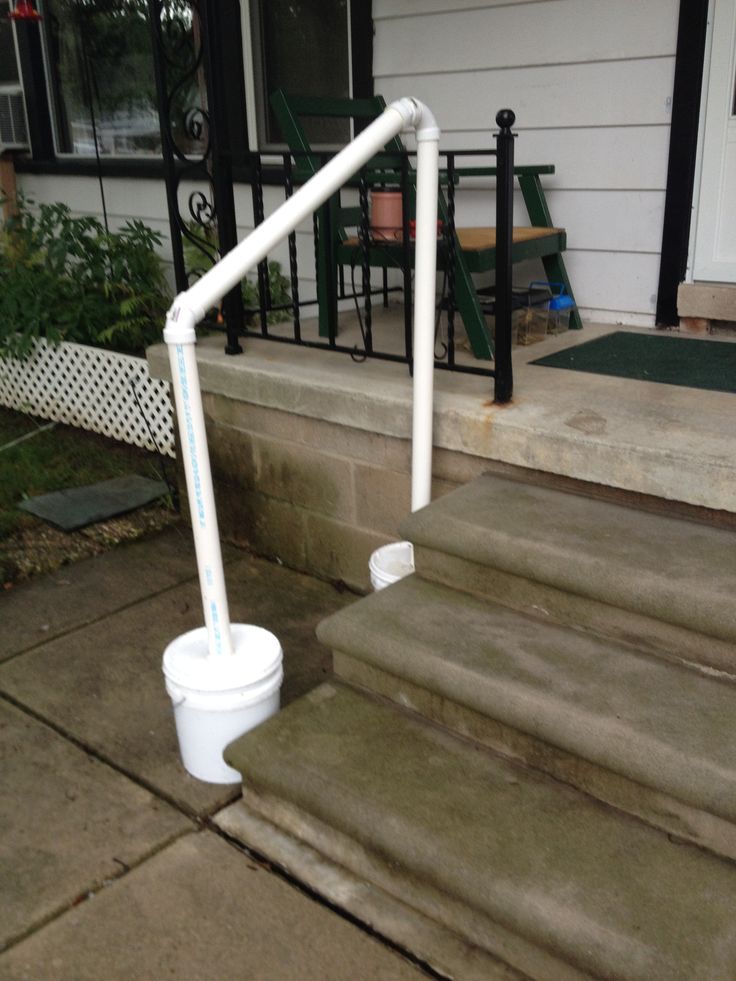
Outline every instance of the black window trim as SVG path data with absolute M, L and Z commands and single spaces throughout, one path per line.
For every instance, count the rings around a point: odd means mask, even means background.
M 680 323 L 677 311 L 677 294 L 680 283 L 684 281 L 687 269 L 698 144 L 704 66 L 709 7 L 709 0 L 680 0 L 677 42 L 663 230 L 655 323 L 662 326 L 675 326 Z
M 28 117 L 35 122 L 29 133 L 32 150 L 30 155 L 16 157 L 15 167 L 19 173 L 46 175 L 104 177 L 116 178 L 165 179 L 165 166 L 162 156 L 101 157 L 99 164 L 95 158 L 56 153 L 53 134 L 51 96 L 48 88 L 42 38 L 39 25 L 33 22 L 20 22 L 18 32 L 21 78 L 25 93 Z M 350 36 L 354 96 L 358 98 L 373 95 L 373 35 L 372 0 L 351 0 Z M 248 149 L 247 117 L 243 82 L 241 98 L 228 100 L 228 109 L 233 156 L 233 178 L 236 183 L 250 184 L 251 175 L 244 156 Z M 230 0 L 231 14 L 236 13 L 222 33 L 221 44 L 223 62 L 230 77 L 244 77 L 243 53 L 240 35 L 239 0 Z M 283 168 L 274 164 L 263 167 L 263 183 L 276 185 L 283 184 Z M 236 125 L 238 119 L 243 121 L 242 128 Z

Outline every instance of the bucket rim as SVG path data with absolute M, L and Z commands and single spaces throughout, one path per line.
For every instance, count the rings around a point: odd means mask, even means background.
M 186 689 L 207 693 L 225 693 L 259 684 L 282 671 L 283 651 L 277 638 L 268 630 L 254 625 L 231 624 L 234 654 L 211 658 L 208 653 L 208 636 L 206 627 L 196 628 L 178 637 L 168 645 L 163 654 L 162 667 L 165 678 L 173 684 Z
M 378 563 L 382 556 L 395 552 L 401 552 L 406 551 L 410 554 L 412 565 L 414 551 L 412 542 L 404 540 L 392 542 L 375 549 L 371 554 L 369 560 L 369 569 L 378 568 Z

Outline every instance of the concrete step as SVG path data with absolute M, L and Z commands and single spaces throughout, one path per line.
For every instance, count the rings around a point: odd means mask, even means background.
M 242 806 L 398 900 L 422 916 L 432 918 L 470 946 L 487 951 L 529 977 L 552 981 L 591 977 L 637 981 L 690 981 L 694 978 L 729 981 L 736 975 L 736 866 L 665 835 L 550 778 L 503 759 L 385 701 L 333 683 L 322 686 L 229 746 L 225 758 L 245 775 Z
M 730 531 L 486 474 L 410 516 L 402 525 L 402 534 L 414 542 L 418 573 L 424 577 L 491 598 L 510 606 L 631 642 L 663 655 L 705 665 L 736 675 L 736 534 Z
M 318 625 L 318 638 L 333 649 L 335 673 L 346 681 L 382 695 L 446 727 L 544 771 L 657 826 L 726 856 L 736 857 L 736 685 L 568 627 L 543 622 L 500 605 L 411 576 L 342 610 Z

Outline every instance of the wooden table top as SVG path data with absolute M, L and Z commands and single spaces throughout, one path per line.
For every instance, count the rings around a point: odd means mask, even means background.
M 456 232 L 459 243 L 463 251 L 482 251 L 494 249 L 496 245 L 496 227 L 458 227 Z M 515 244 L 558 235 L 564 232 L 565 229 L 541 227 L 513 227 L 513 243 Z M 360 244 L 358 236 L 351 236 L 341 243 L 344 247 L 357 248 Z M 378 242 L 374 244 L 401 245 L 400 238 L 395 241 Z

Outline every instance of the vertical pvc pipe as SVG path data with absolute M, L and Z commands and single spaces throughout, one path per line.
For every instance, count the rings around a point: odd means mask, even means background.
M 200 587 L 210 656 L 232 655 L 233 651 L 229 614 L 210 465 L 195 350 L 195 334 L 193 324 L 190 332 L 182 329 L 182 324 L 171 325 L 168 321 L 164 333 L 168 346 L 185 475 L 190 508 Z
M 429 503 L 431 496 L 435 287 L 439 131 L 431 112 L 417 100 L 406 98 L 391 104 L 370 126 L 190 288 L 176 298 L 168 315 L 163 337 L 168 346 L 203 605 L 209 656 L 232 655 L 233 647 L 198 372 L 194 348 L 196 340 L 195 325 L 210 308 L 285 237 L 403 128 L 416 127 L 418 147 L 417 178 L 416 271 L 413 450 L 412 471 L 412 511 Z
M 413 413 L 412 430 L 412 491 L 411 507 L 414 512 L 430 503 L 431 497 L 433 425 L 434 335 L 437 242 L 438 178 L 438 153 L 439 131 L 435 126 L 418 131 L 416 222 Z

